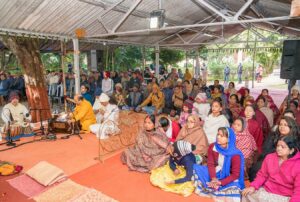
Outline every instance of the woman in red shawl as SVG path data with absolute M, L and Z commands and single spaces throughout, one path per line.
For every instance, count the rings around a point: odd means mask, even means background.
M 256 102 L 257 102 L 259 97 L 262 96 L 265 98 L 268 104 L 268 107 L 273 111 L 274 115 L 274 125 L 275 123 L 278 118 L 280 114 L 280 112 L 278 108 L 274 102 L 272 98 L 269 94 L 269 93 L 268 89 L 262 89 L 261 94 L 257 97 Z
M 247 123 L 247 128 L 250 133 L 254 138 L 257 146 L 258 152 L 260 154 L 262 150 L 262 146 L 264 138 L 263 132 L 261 126 L 257 120 L 255 119 L 256 113 L 255 109 L 254 108 L 252 105 L 249 105 L 245 107 L 245 115 Z
M 300 100 L 300 86 L 295 85 L 291 88 L 291 92 L 290 101 L 296 100 L 299 104 Z M 288 98 L 288 96 L 286 96 L 279 109 L 279 110 L 281 113 L 284 112 L 284 109 L 283 109 L 287 102 Z
M 233 95 L 230 95 L 229 103 L 228 107 L 232 114 L 233 118 L 233 120 L 237 119 L 239 116 L 242 110 L 242 108 L 240 104 L 238 102 L 238 96 L 235 94 L 231 94 Z
M 264 137 L 265 137 L 269 134 L 270 130 L 270 126 L 268 120 L 264 114 L 258 109 L 255 108 L 254 104 L 254 100 L 247 100 L 245 104 L 247 105 L 245 106 L 252 106 L 254 108 L 255 114 L 255 119 L 259 124 L 262 130 Z M 243 110 L 240 115 L 240 116 L 245 117 L 245 113 Z

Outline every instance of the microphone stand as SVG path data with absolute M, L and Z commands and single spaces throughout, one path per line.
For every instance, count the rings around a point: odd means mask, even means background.
M 41 111 L 44 110 L 50 110 L 48 109 L 30 109 L 30 111 L 37 111 L 39 112 L 40 120 L 40 132 L 39 132 L 43 138 L 41 139 L 51 139 L 53 138 L 48 138 L 49 133 L 48 131 L 46 135 L 45 130 L 45 129 L 43 125 L 42 115 Z M 56 139 L 56 136 L 57 135 L 53 134 L 55 137 L 55 138 L 52 139 Z M 49 120 L 48 121 L 49 123 Z
M 16 143 L 14 143 L 11 137 L 11 129 L 10 125 L 11 123 L 10 122 L 12 121 L 8 121 L 8 122 L 7 126 L 8 124 L 7 135 L 8 139 L 6 145 L 9 146 L 14 146 L 12 147 L 16 146 Z

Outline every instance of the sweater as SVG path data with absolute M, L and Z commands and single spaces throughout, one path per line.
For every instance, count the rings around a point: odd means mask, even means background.
M 182 166 L 185 168 L 186 172 L 186 176 L 182 178 L 175 180 L 175 184 L 178 184 L 183 183 L 189 181 L 191 181 L 191 179 L 193 175 L 193 166 L 196 162 L 196 159 L 193 153 L 190 153 L 184 156 L 179 159 L 171 157 L 170 158 L 169 165 L 170 167 L 173 171 L 176 170 L 176 163 L 178 166 Z
M 230 175 L 227 177 L 223 179 L 220 179 L 221 185 L 224 186 L 238 179 L 240 174 L 240 168 L 241 160 L 239 156 L 240 155 L 234 155 L 231 159 L 231 168 Z M 210 178 L 216 178 L 216 167 L 219 166 L 218 163 L 219 153 L 215 150 L 214 149 L 214 145 L 215 145 L 214 143 L 210 145 L 208 151 L 208 155 L 207 164 Z
M 298 152 L 295 156 L 285 161 L 279 166 L 279 158 L 276 153 L 272 153 L 266 156 L 265 160 L 263 162 L 262 166 L 255 179 L 250 185 L 257 190 L 262 186 L 266 191 L 274 194 L 278 194 L 278 195 L 291 197 L 290 202 L 300 202 L 300 153 Z

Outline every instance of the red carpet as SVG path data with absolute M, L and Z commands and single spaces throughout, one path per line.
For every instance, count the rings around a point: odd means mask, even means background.
M 195 194 L 193 194 L 189 197 L 186 198 L 182 196 L 171 193 L 165 192 L 156 187 L 152 186 L 149 179 L 150 175 L 145 173 L 141 173 L 129 171 L 126 165 L 121 165 L 120 154 L 106 160 L 103 164 L 99 163 L 88 168 L 75 174 L 70 177 L 72 180 L 82 185 L 89 187 L 94 188 L 113 198 L 122 202 L 135 202 L 139 201 L 147 202 L 170 201 L 174 201 L 178 202 L 183 201 L 212 202 L 212 200 L 207 198 L 200 197 Z

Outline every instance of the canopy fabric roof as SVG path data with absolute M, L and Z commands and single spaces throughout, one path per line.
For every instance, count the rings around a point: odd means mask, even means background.
M 291 0 L 0 0 L 0 32 L 4 33 L 27 34 L 40 36 L 58 39 L 65 38 L 69 39 L 75 37 L 75 30 L 79 28 L 86 30 L 86 36 L 82 41 L 90 43 L 94 43 L 104 41 L 114 44 L 131 44 L 152 46 L 158 44 L 163 47 L 177 47 L 182 48 L 189 47 L 197 47 L 203 44 L 213 42 L 218 43 L 228 37 L 247 29 L 252 29 L 258 27 L 293 36 L 299 36 L 300 32 L 300 17 L 290 18 Z M 149 21 L 150 13 L 160 8 L 165 10 L 165 25 L 162 29 L 152 30 L 149 29 Z M 213 23 L 218 25 L 212 26 Z

